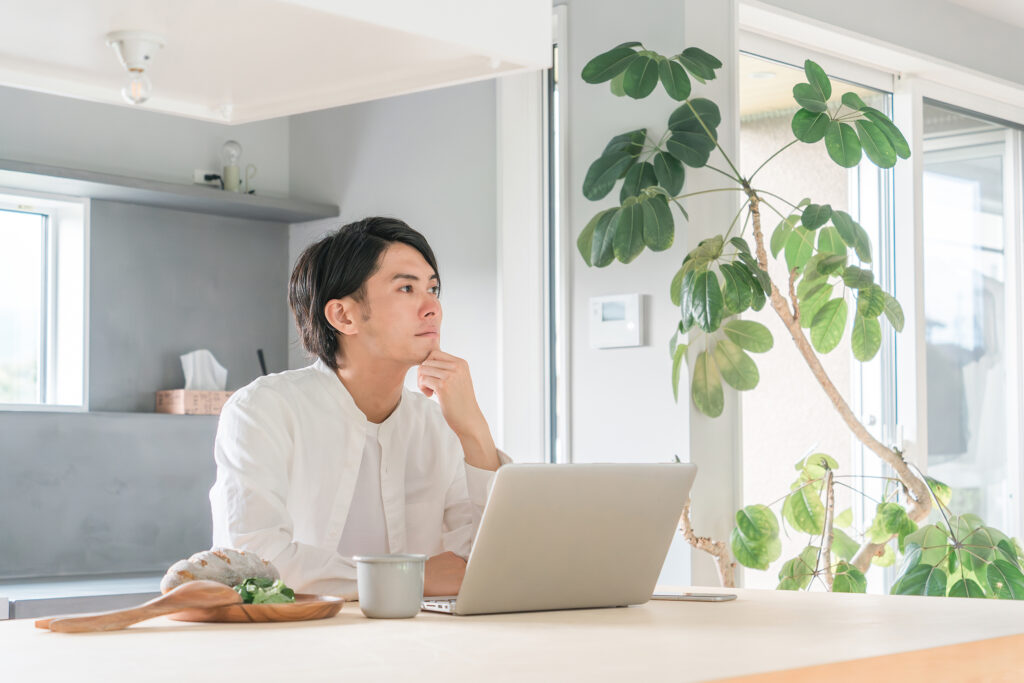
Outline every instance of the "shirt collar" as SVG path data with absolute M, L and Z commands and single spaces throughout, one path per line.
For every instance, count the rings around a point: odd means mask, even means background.
M 351 395 L 334 370 L 327 365 L 322 359 L 317 359 L 312 366 L 323 376 L 331 394 L 336 400 L 346 417 L 360 424 L 365 429 L 372 425 L 355 403 Z M 395 424 L 401 420 L 400 413 L 403 413 L 409 401 L 405 394 L 409 391 L 404 387 L 398 404 L 392 414 L 379 425 L 382 431 L 389 431 L 391 425 Z

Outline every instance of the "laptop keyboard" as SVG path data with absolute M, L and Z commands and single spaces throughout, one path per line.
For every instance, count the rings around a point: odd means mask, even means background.
M 451 613 L 454 607 L 457 598 L 432 598 L 430 599 L 423 599 L 421 607 L 423 609 L 442 612 Z

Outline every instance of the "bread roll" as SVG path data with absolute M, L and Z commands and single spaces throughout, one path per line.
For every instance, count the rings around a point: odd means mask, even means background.
M 180 560 L 170 567 L 161 581 L 160 590 L 165 593 L 188 581 L 199 580 L 212 580 L 232 587 L 251 577 L 275 579 L 281 578 L 278 570 L 269 562 L 250 552 L 224 548 L 215 548 L 197 553 L 186 560 Z

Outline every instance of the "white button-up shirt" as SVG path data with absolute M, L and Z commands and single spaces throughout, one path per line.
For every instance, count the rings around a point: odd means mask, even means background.
M 354 596 L 356 589 L 354 562 L 337 552 L 353 498 L 367 433 L 367 420 L 333 370 L 320 361 L 308 367 L 262 377 L 234 393 L 221 412 L 215 446 L 217 478 L 210 492 L 214 545 L 252 551 L 274 563 L 287 584 L 298 592 Z M 380 425 L 378 435 L 381 451 L 380 487 L 390 553 L 420 553 L 432 556 L 447 550 L 467 558 L 494 473 L 467 465 L 459 440 L 443 418 L 438 404 L 405 388 L 396 410 Z M 510 458 L 498 452 L 503 464 Z

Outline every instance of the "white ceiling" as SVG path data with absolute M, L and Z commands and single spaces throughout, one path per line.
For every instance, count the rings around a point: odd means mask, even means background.
M 550 58 L 551 18 L 549 0 L 181 0 L 0 0 L 0 85 L 128 106 L 119 94 L 127 75 L 103 37 L 112 30 L 146 30 L 164 35 L 165 47 L 157 52 L 147 72 L 153 83 L 153 96 L 141 107 L 156 111 L 228 123 L 244 123 L 548 66 Z
M 973 12 L 987 16 L 1024 29 L 1024 3 L 1019 0 L 949 0 L 954 4 L 959 5 Z

